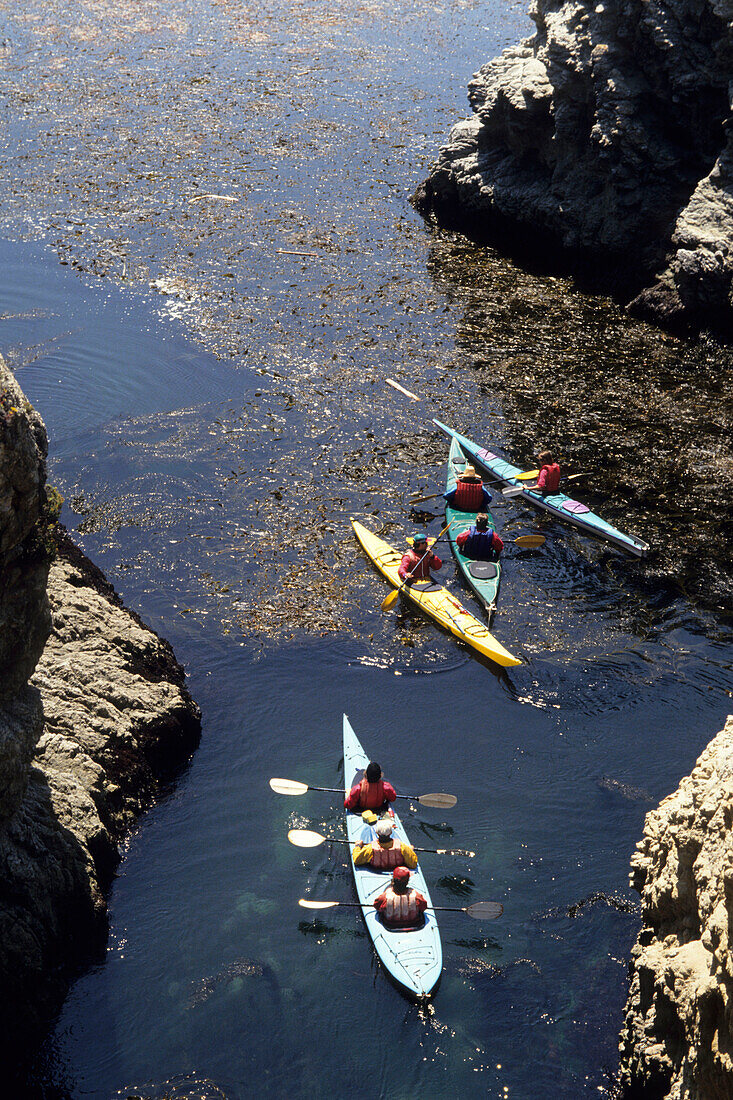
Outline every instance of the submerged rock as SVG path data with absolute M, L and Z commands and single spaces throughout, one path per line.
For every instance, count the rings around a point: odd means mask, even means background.
M 729 0 L 619 0 L 615 2 L 534 0 L 529 12 L 537 27 L 534 35 L 483 66 L 468 85 L 473 116 L 456 124 L 429 177 L 414 194 L 415 207 L 428 218 L 542 257 L 556 267 L 561 249 L 577 268 L 597 277 L 601 272 L 635 313 L 671 326 L 708 324 L 733 330 L 733 199 L 730 192 L 733 157 L 729 83 L 733 53 L 732 9 Z
M 659 807 L 647 814 L 643 837 L 632 860 L 631 885 L 641 894 L 643 925 L 632 954 L 630 989 L 620 1045 L 620 1076 L 625 1096 L 667 1098 L 698 1097 L 702 1100 L 721 1100 L 733 1096 L 733 953 L 730 934 L 733 927 L 733 850 L 730 843 L 733 818 L 733 716 L 700 756 L 693 771 Z

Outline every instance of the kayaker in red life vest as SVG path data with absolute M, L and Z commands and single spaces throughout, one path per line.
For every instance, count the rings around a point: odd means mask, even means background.
M 390 803 L 395 801 L 397 796 L 393 786 L 382 778 L 382 771 L 380 765 L 375 762 L 369 762 L 363 779 L 350 790 L 344 804 L 347 809 L 353 812 L 361 812 L 365 810 L 381 811 Z
M 488 508 L 491 500 L 490 494 L 484 486 L 481 478 L 471 464 L 467 464 L 458 478 L 455 487 L 444 494 L 447 503 L 457 510 L 477 513 Z
M 504 547 L 503 541 L 489 526 L 488 515 L 484 513 L 479 513 L 476 518 L 476 523 L 468 530 L 459 534 L 456 539 L 456 543 L 461 551 L 468 557 L 474 560 L 496 562 Z
M 397 573 L 402 581 L 431 580 L 430 570 L 442 568 L 442 560 L 435 555 L 432 550 L 428 551 L 427 536 L 421 532 L 417 532 L 413 537 L 413 546 L 403 556 Z
M 417 866 L 417 855 L 411 846 L 393 836 L 393 823 L 388 817 L 379 821 L 375 826 L 376 834 L 376 840 L 356 845 L 353 850 L 353 860 L 355 865 L 359 866 L 368 865 L 377 870 L 392 870 L 397 867 L 404 866 L 413 869 Z
M 423 922 L 423 915 L 427 907 L 427 901 L 422 894 L 409 886 L 410 871 L 405 867 L 397 867 L 393 872 L 392 881 L 385 891 L 376 898 L 373 903 L 385 925 L 392 928 L 420 927 Z
M 554 460 L 552 452 L 548 451 L 543 451 L 537 455 L 537 460 L 540 465 L 540 470 L 536 484 L 530 487 L 535 487 L 544 494 L 553 494 L 558 492 L 560 480 L 560 467 Z

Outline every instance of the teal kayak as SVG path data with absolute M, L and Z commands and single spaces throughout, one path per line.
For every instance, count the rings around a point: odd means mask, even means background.
M 425 922 L 422 927 L 410 930 L 390 929 L 380 920 L 372 903 L 391 881 L 391 872 L 373 870 L 369 867 L 358 867 L 351 861 L 357 892 L 367 930 L 373 942 L 375 950 L 382 964 L 399 987 L 412 997 L 421 1000 L 429 997 L 435 989 L 442 971 L 442 948 L 435 912 L 430 908 L 425 914 Z M 369 760 L 354 732 L 346 715 L 343 720 L 344 783 L 346 796 L 356 783 L 361 781 Z M 345 810 L 347 836 L 350 842 L 361 841 L 366 827 L 360 815 Z M 430 895 L 419 864 L 411 874 L 410 885 L 423 894 L 430 906 Z M 402 841 L 409 842 L 399 816 L 394 813 L 394 835 Z
M 501 576 L 501 568 L 499 562 L 476 561 L 463 554 L 456 542 L 457 536 L 466 531 L 475 523 L 476 514 L 458 510 L 446 503 L 446 522 L 452 524 L 448 531 L 448 537 L 452 551 L 462 575 L 490 616 L 495 612 Z M 446 483 L 446 493 L 455 487 L 458 475 L 462 472 L 466 464 L 466 459 L 457 439 L 451 438 Z M 488 512 L 490 530 L 496 530 L 492 514 Z
M 433 423 L 459 444 L 466 455 L 481 468 L 489 473 L 494 481 L 501 484 L 522 487 L 522 491 L 516 498 L 549 513 L 559 520 L 574 525 L 585 533 L 605 540 L 639 558 L 644 558 L 650 549 L 649 545 L 636 537 L 624 533 L 605 521 L 582 503 L 561 492 L 544 494 L 532 488 L 524 488 L 522 480 L 517 477 L 523 471 L 485 447 L 481 446 L 434 418 Z

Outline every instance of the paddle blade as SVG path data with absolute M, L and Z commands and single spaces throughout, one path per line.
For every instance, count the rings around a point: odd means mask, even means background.
M 474 858 L 476 854 L 475 852 L 467 850 L 453 849 L 437 849 L 435 854 L 442 854 L 461 857 Z
M 388 611 L 394 606 L 398 599 L 399 595 L 399 591 L 395 588 L 386 596 L 381 605 L 381 611 Z
M 448 809 L 454 807 L 457 803 L 457 797 L 451 794 L 443 793 L 431 793 L 420 796 L 416 799 L 420 804 L 431 807 Z
M 525 471 L 515 475 L 516 480 L 524 481 L 527 480 L 535 480 L 539 476 L 540 470 L 531 470 L 529 471 Z
M 278 778 L 271 778 L 269 784 L 272 790 L 280 794 L 294 796 L 301 795 L 307 792 L 309 788 L 307 784 L 296 781 Z
M 310 848 L 318 846 L 323 843 L 326 838 L 314 831 L 302 829 L 290 829 L 286 835 L 290 843 L 296 846 L 304 848 Z
M 510 499 L 514 497 L 518 496 L 526 490 L 523 486 L 510 486 L 502 489 L 502 494 L 505 498 Z
M 298 902 L 299 906 L 308 909 L 315 909 L 313 910 L 325 909 L 337 906 L 341 903 L 337 901 L 309 901 L 311 900 L 301 898 Z
M 470 906 L 465 909 L 466 914 L 475 919 L 495 919 L 501 916 L 503 912 L 503 904 L 494 902 L 479 902 Z
M 523 536 L 520 536 L 514 540 L 515 544 L 521 547 L 538 547 L 544 545 L 546 541 L 545 537 L 540 535 L 527 535 Z

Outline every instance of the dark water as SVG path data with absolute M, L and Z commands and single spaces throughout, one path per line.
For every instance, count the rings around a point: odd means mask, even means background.
M 670 584 L 679 499 L 642 500 L 637 452 L 641 440 L 662 463 L 672 429 L 684 422 L 704 476 L 716 468 L 728 354 L 708 344 L 689 347 L 622 318 L 611 303 L 579 295 L 566 281 L 536 277 L 458 239 L 428 233 L 406 200 L 463 104 L 463 87 L 476 65 L 528 29 L 521 7 L 281 4 L 256 7 L 200 4 L 43 6 L 3 15 L 4 189 L 0 275 L 0 348 L 51 431 L 50 478 L 66 496 L 65 521 L 129 603 L 174 644 L 205 717 L 202 744 L 185 776 L 131 837 L 112 896 L 108 959 L 74 985 L 37 1072 L 69 1097 L 350 1095 L 469 1096 L 553 1098 L 597 1095 L 615 1061 L 628 953 L 639 923 L 626 876 L 646 810 L 676 786 L 730 709 L 730 630 L 719 608 L 725 573 L 713 528 L 693 544 L 710 598 Z M 353 544 L 347 524 L 354 513 L 398 540 L 414 524 L 407 497 L 442 488 L 446 443 L 429 425 L 433 414 L 526 458 L 538 434 L 559 436 L 584 469 L 601 452 L 603 467 L 591 491 L 607 513 L 661 548 L 642 566 L 499 498 L 494 512 L 502 534 L 542 530 L 548 541 L 540 552 L 509 551 L 494 632 L 525 664 L 500 677 L 417 616 L 379 613 L 385 589 Z M 437 905 L 499 899 L 506 914 L 490 926 L 444 915 L 444 977 L 433 1010 L 421 1016 L 379 973 L 357 913 L 335 909 L 313 923 L 295 903 L 302 893 L 353 900 L 350 872 L 339 849 L 294 850 L 284 838 L 291 825 L 339 831 L 338 802 L 313 792 L 298 801 L 275 797 L 266 784 L 272 774 L 338 787 L 342 711 L 403 791 L 450 790 L 460 799 L 448 816 L 417 808 L 409 826 L 416 844 L 447 840 L 478 851 L 473 861 L 424 857 Z M 413 405 L 383 384 L 394 376 L 423 397 Z M 560 363 L 553 411 L 547 405 L 547 370 Z M 598 440 L 585 440 L 589 401 Z

